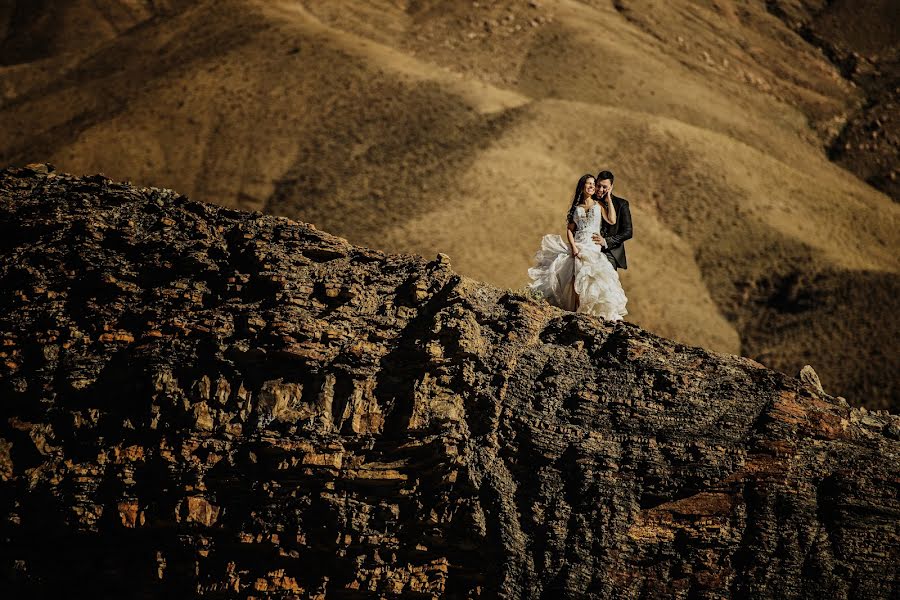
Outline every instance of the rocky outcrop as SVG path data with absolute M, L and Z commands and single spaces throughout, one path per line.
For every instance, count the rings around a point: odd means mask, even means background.
M 359 248 L 300 222 L 198 204 L 167 190 L 142 189 L 96 177 L 76 178 L 35 165 L 0 174 L 0 398 L 0 554 L 4 597 L 56 597 L 77 589 L 105 597 L 210 597 L 689 598 L 873 598 L 897 595 L 900 554 L 900 418 L 858 409 L 748 360 L 675 344 L 626 323 L 610 324 L 459 277 L 441 255 L 432 261 Z

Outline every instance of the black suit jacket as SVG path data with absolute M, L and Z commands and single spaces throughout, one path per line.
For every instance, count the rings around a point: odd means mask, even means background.
M 607 243 L 604 253 L 613 257 L 617 266 L 623 269 L 627 269 L 627 263 L 624 245 L 625 241 L 632 238 L 633 232 L 632 219 L 628 202 L 626 199 L 612 195 L 612 202 L 617 215 L 616 224 L 611 225 L 603 221 L 601 228 L 601 233 Z

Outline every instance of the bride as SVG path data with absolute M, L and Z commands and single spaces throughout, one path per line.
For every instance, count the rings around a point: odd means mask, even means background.
M 593 234 L 599 234 L 602 221 L 612 224 L 616 222 L 615 209 L 608 194 L 602 202 L 594 199 L 595 187 L 595 177 L 585 174 L 579 179 L 567 218 L 567 244 L 560 235 L 548 234 L 543 237 L 540 249 L 535 256 L 536 265 L 528 270 L 531 281 L 529 288 L 536 290 L 552 304 L 566 310 L 593 314 L 609 320 L 621 320 L 627 313 L 626 307 L 627 300 L 616 270 L 603 253 L 601 246 L 592 239 Z

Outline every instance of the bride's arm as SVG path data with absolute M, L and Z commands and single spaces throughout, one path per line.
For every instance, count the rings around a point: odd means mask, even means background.
M 633 237 L 633 229 L 632 220 L 630 212 L 630 208 L 627 201 L 623 200 L 620 206 L 620 210 L 618 216 L 619 222 L 620 220 L 618 231 L 615 235 L 607 236 L 606 240 L 609 248 L 617 247 L 629 239 Z
M 573 257 L 579 256 L 579 250 L 575 242 L 574 233 L 576 226 L 574 222 L 569 222 L 567 226 L 567 238 L 571 248 Z
M 606 193 L 605 200 L 604 204 L 606 209 L 608 223 L 612 225 L 616 224 L 617 218 L 616 210 L 613 202 L 612 201 L 611 193 Z

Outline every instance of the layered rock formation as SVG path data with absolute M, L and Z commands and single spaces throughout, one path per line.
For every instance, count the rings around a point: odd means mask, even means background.
M 0 173 L 0 359 L 0 556 L 4 597 L 58 597 L 76 589 L 104 597 L 204 597 L 695 598 L 871 598 L 897 595 L 900 554 L 900 417 L 857 409 L 752 361 L 675 344 L 627 323 L 610 324 L 456 276 L 443 256 L 431 261 L 359 248 L 304 223 L 199 204 L 169 191 L 57 174 L 45 165 Z

